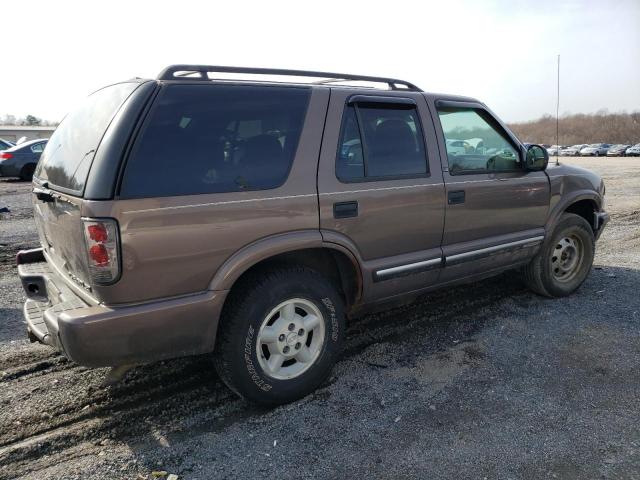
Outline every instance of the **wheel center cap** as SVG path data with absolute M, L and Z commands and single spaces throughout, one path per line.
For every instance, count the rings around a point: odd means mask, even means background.
M 286 343 L 290 346 L 294 345 L 297 341 L 297 338 L 298 336 L 296 332 L 291 332 L 287 334 L 286 339 Z

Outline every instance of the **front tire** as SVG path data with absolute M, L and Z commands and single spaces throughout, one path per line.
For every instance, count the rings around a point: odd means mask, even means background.
M 588 222 L 577 214 L 565 213 L 561 217 L 550 239 L 546 242 L 538 253 L 524 269 L 524 279 L 528 286 L 535 292 L 543 296 L 556 297 L 563 297 L 569 295 L 579 288 L 590 272 L 594 257 L 595 249 L 595 241 L 593 232 Z
M 217 372 L 228 387 L 243 398 L 254 403 L 271 406 L 290 402 L 303 397 L 317 389 L 328 377 L 340 354 L 345 328 L 344 308 L 342 299 L 332 284 L 316 271 L 302 267 L 285 267 L 248 277 L 235 286 L 224 309 L 215 348 L 214 361 Z

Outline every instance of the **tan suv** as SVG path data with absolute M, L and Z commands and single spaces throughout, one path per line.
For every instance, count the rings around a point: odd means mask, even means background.
M 523 145 L 485 105 L 471 98 L 424 93 L 409 82 L 394 79 L 303 71 L 179 65 L 166 68 L 156 80 L 132 80 L 100 89 L 64 119 L 48 143 L 34 175 L 34 212 L 42 248 L 18 253 L 18 270 L 28 297 L 24 308 L 30 339 L 54 346 L 75 362 L 88 366 L 124 366 L 181 356 L 213 353 L 217 371 L 231 389 L 251 401 L 267 404 L 284 403 L 308 394 L 325 381 L 340 352 L 347 318 L 392 301 L 433 289 L 490 276 L 506 269 L 521 268 L 528 284 L 539 294 L 558 297 L 574 292 L 588 275 L 594 255 L 594 243 L 609 217 L 603 210 L 604 182 L 592 172 L 564 165 L 547 167 L 547 151 L 536 145 Z M 294 76 L 297 83 L 264 81 L 265 75 Z M 222 78 L 231 73 L 246 80 Z

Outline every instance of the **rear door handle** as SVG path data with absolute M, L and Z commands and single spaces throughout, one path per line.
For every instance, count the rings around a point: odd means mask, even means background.
M 358 201 L 349 201 L 347 202 L 342 202 L 334 203 L 333 208 L 333 214 L 335 219 L 358 217 Z
M 448 204 L 450 205 L 457 204 L 461 204 L 465 202 L 465 192 L 464 190 L 461 190 L 457 191 L 449 191 L 448 194 Z

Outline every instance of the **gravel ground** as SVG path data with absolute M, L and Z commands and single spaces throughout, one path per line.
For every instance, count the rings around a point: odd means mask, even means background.
M 595 269 L 580 290 L 568 299 L 545 299 L 528 292 L 513 273 L 482 282 L 431 294 L 408 306 L 357 319 L 350 324 L 345 352 L 327 386 L 301 401 L 271 410 L 256 409 L 235 398 L 218 380 L 207 357 L 181 359 L 135 368 L 118 386 L 101 387 L 107 369 L 86 369 L 73 364 L 45 346 L 27 343 L 21 312 L 23 297 L 12 261 L 16 250 L 37 244 L 28 200 L 28 184 L 0 180 L 0 202 L 13 211 L 0 222 L 0 478 L 94 479 L 149 478 L 155 469 L 177 474 L 182 479 L 239 478 L 534 478 L 640 478 L 640 229 L 640 159 L 567 159 L 598 171 L 606 178 L 608 208 L 613 218 L 598 245 Z

